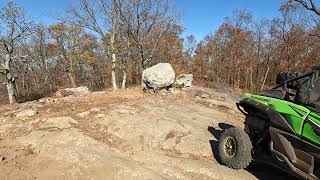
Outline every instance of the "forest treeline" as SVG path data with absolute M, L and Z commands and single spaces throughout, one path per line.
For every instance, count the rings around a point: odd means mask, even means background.
M 228 17 L 224 21 L 217 31 L 209 34 L 198 43 L 193 35 L 182 38 L 184 28 L 181 22 L 181 13 L 170 1 L 164 0 L 79 0 L 78 4 L 68 6 L 65 12 L 54 15 L 56 22 L 52 24 L 42 24 L 29 15 L 25 8 L 10 1 L 1 7 L 0 13 L 0 103 L 13 103 L 17 101 L 30 100 L 46 96 L 60 88 L 68 87 L 87 86 L 92 90 L 98 90 L 111 87 L 115 90 L 129 86 L 141 84 L 141 74 L 144 69 L 160 62 L 170 62 L 177 73 L 193 73 L 196 82 L 203 85 L 216 84 L 229 87 L 256 91 L 273 84 L 277 74 L 284 71 L 292 71 L 307 72 L 319 63 L 320 33 L 320 23 L 316 7 L 311 11 L 314 6 L 304 1 L 291 1 L 284 4 L 279 8 L 281 16 L 273 19 L 257 19 L 247 10 L 237 9 Z

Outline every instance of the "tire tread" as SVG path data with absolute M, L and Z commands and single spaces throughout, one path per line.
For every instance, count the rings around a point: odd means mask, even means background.
M 222 164 L 226 165 L 228 167 L 235 169 L 243 169 L 245 168 L 251 163 L 252 159 L 252 152 L 251 154 L 252 148 L 252 144 L 249 136 L 244 130 L 237 128 L 229 128 L 222 134 L 219 140 L 219 155 Z M 228 158 L 226 154 L 225 154 L 222 146 L 220 146 L 220 145 L 226 138 L 231 136 L 236 140 L 237 150 L 237 151 L 234 157 L 230 158 Z

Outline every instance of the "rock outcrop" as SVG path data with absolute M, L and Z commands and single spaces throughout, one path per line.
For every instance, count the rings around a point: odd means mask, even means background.
M 32 109 L 26 109 L 21 111 L 17 113 L 16 112 L 16 117 L 29 117 L 33 116 L 37 114 L 37 111 L 36 111 Z
M 187 88 L 192 86 L 193 76 L 192 74 L 179 74 L 181 75 L 177 76 L 175 83 L 175 87 L 180 88 Z
M 72 88 L 67 88 L 58 90 L 55 94 L 57 97 L 63 97 L 73 95 L 78 95 L 82 96 L 87 95 L 90 93 L 89 89 L 85 86 L 80 86 L 82 87 Z

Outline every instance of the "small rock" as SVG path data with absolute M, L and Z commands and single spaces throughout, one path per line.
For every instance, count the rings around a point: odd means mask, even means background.
M 152 89 L 144 89 L 144 91 L 151 94 L 155 94 L 155 91 Z
M 92 95 L 102 95 L 109 94 L 105 91 L 95 91 L 97 92 L 92 92 Z
M 120 114 L 129 114 L 131 112 L 129 110 L 125 109 L 121 109 L 117 112 Z
M 87 112 L 83 112 L 76 115 L 80 117 L 83 118 L 84 118 L 90 115 L 90 112 L 89 111 L 85 111 Z
M 39 125 L 40 128 L 56 128 L 63 129 L 72 127 L 72 124 L 76 124 L 78 123 L 77 121 L 70 117 L 54 117 L 56 118 L 51 118 L 47 120 L 46 120 Z
M 49 108 L 45 111 L 48 113 L 50 113 L 52 109 L 50 108 Z
M 99 108 L 92 108 L 88 111 L 93 112 L 100 112 L 102 110 Z
M 167 95 L 168 91 L 165 89 L 161 89 L 160 92 L 162 95 Z
M 80 86 L 82 87 L 72 88 L 67 88 L 58 90 L 55 94 L 57 97 L 64 97 L 72 95 L 78 95 L 82 96 L 90 94 L 90 93 L 89 89 L 85 86 Z
M 42 98 L 44 99 L 40 99 L 37 101 L 41 104 L 45 104 L 54 103 L 58 101 L 58 99 L 48 98 Z
M 61 99 L 65 101 L 70 101 L 73 97 L 73 95 L 69 95 L 71 96 L 62 97 Z
M 46 100 L 45 99 L 41 99 L 37 101 L 40 103 L 43 104 L 47 103 L 46 102 Z
M 207 94 L 201 94 L 200 97 L 203 98 L 209 98 L 209 95 Z
M 94 117 L 97 118 L 102 118 L 106 116 L 105 114 L 98 114 Z
M 177 77 L 175 81 L 175 87 L 181 88 L 185 88 L 192 87 L 193 75 L 191 74 L 182 74 L 178 76 Z
M 170 93 L 174 95 L 178 95 L 184 93 L 179 89 L 175 89 L 174 91 L 170 91 Z
M 192 87 L 184 87 L 180 89 L 184 91 L 188 91 L 192 90 Z
M 29 117 L 33 116 L 38 113 L 38 112 L 32 109 L 29 109 L 21 111 L 16 114 L 16 117 Z

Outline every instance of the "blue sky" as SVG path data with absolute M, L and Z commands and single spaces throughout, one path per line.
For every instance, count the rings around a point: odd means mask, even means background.
M 177 8 L 181 10 L 183 14 L 182 23 L 186 29 L 182 36 L 193 34 L 197 40 L 201 40 L 204 36 L 211 32 L 214 32 L 221 24 L 226 16 L 230 16 L 233 10 L 237 8 L 242 9 L 244 8 L 252 12 L 255 18 L 272 18 L 276 17 L 280 15 L 278 10 L 281 5 L 286 0 L 171 0 L 176 4 Z M 77 3 L 77 0 L 12 0 L 16 3 L 25 7 L 25 8 L 31 15 L 44 23 L 51 23 L 55 20 L 46 16 L 48 16 L 63 12 L 67 5 Z M 2 5 L 8 0 L 0 0 L 0 4 Z
M 222 23 L 225 17 L 231 15 L 234 9 L 246 9 L 251 12 L 255 18 L 272 18 L 277 17 L 281 14 L 278 11 L 282 3 L 287 2 L 284 0 L 197 0 L 175 0 L 178 8 L 182 9 L 184 16 L 182 22 L 186 29 L 183 35 L 193 34 L 197 40 L 201 40 L 204 36 L 211 32 L 214 32 Z

